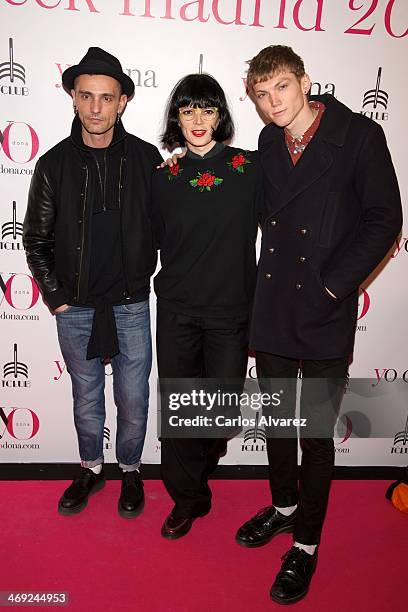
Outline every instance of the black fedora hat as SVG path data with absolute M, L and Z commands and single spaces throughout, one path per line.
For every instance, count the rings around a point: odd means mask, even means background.
M 130 77 L 123 72 L 122 67 L 118 59 L 104 50 L 98 47 L 90 47 L 85 55 L 78 64 L 70 67 L 63 72 L 62 77 L 62 82 L 65 89 L 69 92 L 74 88 L 74 84 L 75 78 L 83 74 L 92 74 L 109 76 L 115 79 L 121 84 L 123 93 L 130 99 L 134 93 L 134 83 Z

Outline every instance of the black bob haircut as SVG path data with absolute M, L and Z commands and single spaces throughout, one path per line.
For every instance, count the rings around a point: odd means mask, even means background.
M 179 125 L 179 109 L 185 107 L 191 106 L 201 108 L 218 107 L 219 121 L 218 127 L 213 131 L 213 139 L 218 142 L 222 142 L 231 140 L 235 132 L 233 121 L 228 106 L 224 92 L 218 82 L 211 76 L 207 74 L 191 74 L 182 78 L 176 85 L 170 95 L 167 105 L 165 117 L 165 128 L 161 138 L 161 142 L 166 148 L 170 150 L 177 146 L 182 146 L 186 143 Z

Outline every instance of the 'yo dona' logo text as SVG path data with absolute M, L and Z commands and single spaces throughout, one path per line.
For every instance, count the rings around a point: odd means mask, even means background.
M 32 161 L 38 153 L 39 147 L 39 138 L 34 128 L 27 123 L 19 121 L 10 121 L 2 133 L 3 140 L 1 145 L 4 153 L 8 159 L 17 164 L 26 164 Z
M 336 87 L 334 83 L 327 83 L 323 84 L 316 81 L 311 84 L 310 95 L 320 95 L 323 93 L 327 93 L 331 94 L 335 97 L 335 91 Z M 244 89 L 244 93 L 239 97 L 239 101 L 243 102 L 248 99 L 250 93 L 248 88 L 247 81 L 247 77 L 241 77 L 242 84 Z
M 56 372 L 54 369 L 53 381 L 58 382 L 67 370 L 65 362 L 62 360 L 54 360 L 55 368 L 56 366 Z M 105 367 L 105 376 L 112 376 L 113 374 L 111 363 L 109 362 Z
M 395 248 L 391 256 L 394 260 L 401 253 L 406 254 L 404 255 L 408 254 L 408 238 L 406 237 L 401 237 L 400 239 L 396 239 L 395 242 Z
M 156 71 L 151 69 L 137 68 L 124 68 L 124 72 L 133 80 L 135 87 L 155 88 L 159 88 L 157 73 Z M 73 64 L 64 64 L 56 62 L 56 66 L 58 71 L 58 80 L 55 84 L 55 88 L 62 88 L 62 75 L 65 70 L 69 68 Z
M 13 309 L 22 311 L 29 310 L 37 304 L 40 294 L 39 289 L 33 277 L 25 273 L 12 273 L 6 280 L 3 272 L 0 276 L 0 305 L 4 307 L 4 301 Z
M 372 383 L 372 386 L 375 387 L 381 382 L 392 383 L 400 379 L 404 382 L 408 384 L 408 370 L 400 372 L 394 368 L 376 368 L 374 369 L 376 377 L 376 383 Z
M 0 407 L 0 440 L 3 440 L 7 435 L 16 440 L 30 440 L 36 436 L 40 427 L 40 422 L 38 416 L 34 410 L 27 408 L 17 407 L 13 407 L 8 410 L 6 407 Z M 4 447 L 0 443 L 0 448 Z
M 54 373 L 53 379 L 54 381 L 58 381 L 62 378 L 61 377 L 66 370 L 66 366 L 65 362 L 61 360 L 55 360 L 54 363 L 57 369 L 57 373 Z

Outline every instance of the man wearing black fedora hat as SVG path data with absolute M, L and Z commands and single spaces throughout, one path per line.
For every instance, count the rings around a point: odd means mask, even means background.
M 87 504 L 89 495 L 101 489 L 105 483 L 103 468 L 103 440 L 105 416 L 105 363 L 110 360 L 113 372 L 113 388 L 117 414 L 116 454 L 123 476 L 118 508 L 120 516 L 131 518 L 139 514 L 144 506 L 143 486 L 139 470 L 146 429 L 149 392 L 148 382 L 151 366 L 151 345 L 149 303 L 150 277 L 155 268 L 156 260 L 150 221 L 150 181 L 153 170 L 162 160 L 156 147 L 126 132 L 120 118 L 134 92 L 134 82 L 123 72 L 119 59 L 97 47 L 92 47 L 78 64 L 70 67 L 61 75 L 64 88 L 72 97 L 75 115 L 70 135 L 42 156 L 37 163 L 30 187 L 27 211 L 24 223 L 24 243 L 28 264 L 48 306 L 56 317 L 59 343 L 72 383 L 74 420 L 78 438 L 81 467 L 79 475 L 66 490 L 59 501 L 58 510 L 63 516 L 80 512 Z

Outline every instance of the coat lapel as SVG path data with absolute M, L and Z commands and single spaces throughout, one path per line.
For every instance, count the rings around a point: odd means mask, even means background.
M 283 130 L 270 124 L 264 128 L 259 141 L 259 149 L 265 180 L 266 194 L 268 194 L 268 182 L 274 188 L 269 197 L 266 195 L 267 208 L 267 218 L 275 214 L 300 194 L 306 191 L 310 186 L 321 178 L 333 165 L 336 147 L 343 147 L 353 114 L 350 110 L 330 95 L 326 94 L 322 96 L 313 96 L 312 98 L 324 103 L 326 108 L 317 132 L 307 147 L 298 163 L 293 167 L 292 162 L 286 148 Z
M 317 138 L 309 143 L 293 170 L 293 171 L 282 192 L 281 207 L 283 207 L 301 193 L 307 190 L 311 185 L 322 177 L 329 169 L 332 165 L 333 161 L 333 157 L 332 153 L 325 143 L 319 142 Z
M 266 180 L 270 182 L 276 191 L 281 192 L 287 182 L 289 175 L 291 175 L 293 171 L 293 165 L 286 147 L 285 143 L 280 134 L 279 136 L 270 142 L 268 146 L 264 150 L 260 149 L 261 157 L 261 162 Z
M 317 181 L 329 170 L 333 163 L 333 155 L 327 144 L 316 139 L 310 142 L 300 159 L 289 174 L 287 170 L 282 174 L 284 161 L 289 155 L 283 156 L 281 151 L 278 151 L 276 142 L 269 148 L 263 164 L 264 170 L 271 181 L 278 186 L 279 194 L 274 203 L 269 207 L 268 216 L 274 215 L 300 194 L 306 191 L 311 185 Z M 267 163 L 272 172 L 267 171 L 265 165 Z

